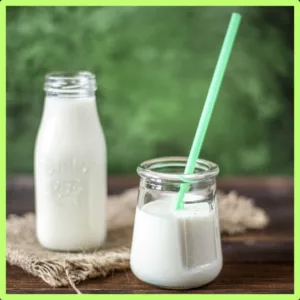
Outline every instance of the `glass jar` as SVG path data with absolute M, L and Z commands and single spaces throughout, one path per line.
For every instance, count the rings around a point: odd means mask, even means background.
M 188 158 L 180 157 L 163 157 L 144 162 L 138 167 L 137 171 L 141 178 L 135 218 L 130 263 L 133 273 L 142 281 L 164 288 L 183 289 L 199 287 L 215 279 L 222 268 L 222 256 L 219 225 L 218 212 L 216 197 L 216 177 L 219 172 L 218 166 L 214 163 L 201 159 L 197 160 L 194 174 L 184 175 L 184 169 Z M 180 210 L 175 210 L 178 192 L 182 184 L 189 185 L 184 197 L 184 207 Z
M 96 248 L 102 244 L 106 236 L 106 201 L 107 195 L 106 188 L 106 145 L 104 136 L 97 111 L 95 94 L 96 86 L 95 76 L 89 72 L 80 72 L 68 73 L 60 72 L 46 75 L 45 88 L 46 95 L 43 113 L 35 145 L 35 159 L 34 163 L 35 185 L 36 230 L 38 239 L 43 246 L 50 249 L 66 251 L 78 251 Z

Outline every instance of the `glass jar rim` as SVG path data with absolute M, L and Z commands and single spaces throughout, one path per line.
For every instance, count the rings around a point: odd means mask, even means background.
M 138 175 L 142 177 L 147 178 L 154 180 L 163 180 L 182 183 L 193 183 L 201 181 L 210 179 L 216 177 L 219 173 L 219 169 L 218 165 L 214 163 L 207 160 L 201 159 L 197 159 L 196 164 L 195 171 L 199 171 L 192 174 L 176 173 L 171 173 L 161 172 L 154 170 L 163 167 L 181 167 L 184 169 L 188 160 L 188 157 L 183 157 L 175 156 L 173 157 L 165 157 L 157 158 L 149 160 L 143 162 L 137 167 L 137 171 Z

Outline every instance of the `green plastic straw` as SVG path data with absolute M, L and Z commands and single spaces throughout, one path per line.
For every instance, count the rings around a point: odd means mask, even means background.
M 233 13 L 231 17 L 217 63 L 213 76 L 206 99 L 195 136 L 193 142 L 185 169 L 183 174 L 193 174 L 195 167 L 197 159 L 198 159 L 203 142 L 218 93 L 220 88 L 225 71 L 232 49 L 235 39 L 240 23 L 241 19 L 241 15 L 237 13 Z M 177 198 L 176 205 L 176 210 L 183 209 L 184 205 L 184 197 L 185 193 L 189 190 L 189 183 L 185 183 L 181 185 Z

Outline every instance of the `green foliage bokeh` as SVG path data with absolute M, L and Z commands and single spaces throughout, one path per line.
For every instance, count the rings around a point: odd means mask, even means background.
M 88 70 L 96 74 L 98 87 L 97 96 L 99 113 L 107 140 L 109 173 L 134 173 L 137 164 L 144 160 L 160 156 L 180 155 L 187 156 L 200 115 L 231 12 L 240 11 L 244 16 L 207 134 L 201 156 L 220 165 L 222 175 L 293 174 L 293 121 L 290 106 L 291 101 L 282 89 L 281 81 L 292 81 L 292 50 L 282 41 L 285 34 L 265 19 L 266 8 L 196 7 L 9 7 L 7 13 L 7 172 L 32 172 L 34 143 L 42 112 L 44 95 L 43 88 L 44 74 L 54 71 Z M 289 24 L 288 15 L 279 12 L 278 17 L 283 25 Z

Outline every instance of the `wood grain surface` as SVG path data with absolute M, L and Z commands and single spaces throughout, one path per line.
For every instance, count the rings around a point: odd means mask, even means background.
M 276 293 L 286 294 L 294 292 L 294 217 L 293 178 L 254 178 L 219 178 L 218 183 L 218 188 L 226 193 L 232 190 L 253 198 L 256 204 L 265 209 L 271 218 L 271 223 L 266 229 L 257 231 L 250 231 L 244 234 L 222 237 L 222 245 L 224 260 L 224 265 L 221 273 L 215 281 L 203 287 L 189 290 L 166 290 L 157 288 L 142 282 L 135 277 L 130 270 L 126 272 L 116 272 L 111 274 L 106 278 L 99 278 L 91 279 L 81 283 L 77 287 L 83 293 L 105 293 L 109 294 L 148 293 L 164 294 L 177 293 L 205 294 L 210 293 L 267 293 L 271 294 Z M 7 178 L 7 214 L 22 214 L 29 211 L 34 211 L 34 193 L 32 176 L 14 175 Z M 40 279 L 30 275 L 18 267 L 7 264 L 7 293 L 20 294 L 18 293 L 33 294 L 45 293 L 58 294 L 75 293 L 70 287 L 56 288 L 51 288 Z M 137 176 L 124 177 L 109 177 L 108 186 L 110 194 L 120 193 L 125 189 L 136 186 L 139 180 Z

